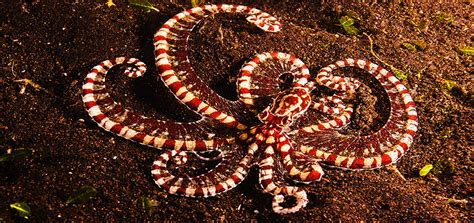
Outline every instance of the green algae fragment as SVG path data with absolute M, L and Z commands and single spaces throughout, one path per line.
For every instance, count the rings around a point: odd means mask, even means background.
M 421 170 L 420 168 L 419 175 L 423 177 L 424 176 L 425 176 L 432 170 L 433 166 L 432 164 L 429 164 L 425 165 Z
M 72 194 L 71 194 L 66 202 L 68 204 L 74 204 L 83 203 L 93 199 L 96 197 L 97 191 L 94 187 L 86 185 L 85 185 L 81 187 Z
M 354 19 L 349 16 L 342 16 L 339 20 L 340 25 L 341 25 L 346 32 L 350 35 L 357 35 L 359 32 L 359 30 L 353 26 L 354 24 Z
M 146 0 L 128 0 L 128 2 L 131 6 L 143 9 L 147 11 L 148 12 L 152 10 L 158 12 L 160 11 L 156 8 L 150 3 Z
M 474 55 L 474 47 L 467 46 L 465 47 L 457 47 L 456 50 L 459 54 L 464 55 Z
M 396 77 L 400 80 L 402 80 L 407 79 L 408 75 L 408 73 L 402 71 L 397 69 L 392 69 L 393 72 Z
M 17 211 L 18 215 L 23 218 L 28 219 L 31 214 L 31 209 L 27 203 L 25 202 L 17 202 L 13 204 L 10 204 L 10 208 L 11 208 Z

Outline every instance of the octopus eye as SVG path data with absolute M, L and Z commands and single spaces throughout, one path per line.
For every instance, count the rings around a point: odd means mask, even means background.
M 262 122 L 267 120 L 269 116 L 269 112 L 266 110 L 265 110 L 260 113 L 258 115 L 259 120 L 262 121 Z
M 292 124 L 293 120 L 294 119 L 292 119 L 288 116 L 284 116 L 286 117 L 282 117 L 280 123 L 280 125 L 284 126 L 288 126 Z

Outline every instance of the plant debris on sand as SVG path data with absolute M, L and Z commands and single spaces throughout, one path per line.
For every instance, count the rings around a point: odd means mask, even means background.
M 27 155 L 0 162 L 0 221 L 24 220 L 11 204 L 28 204 L 27 217 L 33 222 L 56 221 L 112 221 L 177 220 L 181 221 L 224 220 L 232 221 L 254 219 L 265 221 L 340 220 L 472 220 L 473 185 L 472 154 L 473 98 L 472 21 L 472 3 L 468 1 L 448 4 L 419 3 L 413 4 L 375 4 L 363 3 L 352 5 L 327 2 L 323 4 L 315 1 L 233 1 L 225 3 L 253 6 L 276 16 L 283 25 L 281 32 L 270 34 L 259 31 L 246 23 L 242 17 L 228 14 L 209 17 L 194 29 L 189 46 L 191 63 L 199 75 L 215 90 L 227 98 L 235 98 L 235 78 L 242 63 L 257 53 L 268 51 L 279 51 L 293 54 L 304 61 L 313 75 L 325 65 L 347 57 L 367 59 L 388 69 L 393 67 L 403 72 L 403 84 L 408 87 L 417 107 L 420 125 L 413 147 L 394 167 L 370 171 L 350 171 L 326 168 L 323 181 L 301 186 L 309 193 L 309 205 L 295 214 L 277 215 L 271 209 L 272 196 L 263 193 L 258 188 L 258 174 L 254 169 L 243 183 L 233 190 L 212 198 L 195 199 L 169 195 L 156 186 L 151 178 L 150 166 L 160 152 L 126 140 L 104 131 L 91 121 L 82 104 L 81 97 L 82 80 L 93 66 L 103 60 L 123 56 L 141 58 L 149 67 L 146 77 L 134 81 L 117 75 L 111 77 L 109 86 L 114 98 L 144 115 L 186 121 L 193 117 L 181 111 L 169 92 L 154 76 L 153 34 L 164 22 L 176 14 L 191 7 L 192 2 L 209 3 L 198 1 L 148 1 L 154 9 L 147 11 L 128 6 L 127 1 L 75 1 L 33 0 L 0 2 L 0 38 L 2 61 L 0 80 L 0 156 L 5 157 L 23 148 L 32 152 Z M 89 185 L 94 191 L 93 199 L 86 199 L 82 202 L 68 202 L 68 198 L 83 185 Z M 376 112 L 366 112 L 374 126 L 381 126 Z M 378 98 L 376 107 L 385 103 L 375 90 L 367 95 Z M 434 168 L 421 177 L 420 170 L 430 163 Z M 381 64 L 371 52 L 388 65 Z M 373 48 L 367 37 L 364 33 L 373 39 Z

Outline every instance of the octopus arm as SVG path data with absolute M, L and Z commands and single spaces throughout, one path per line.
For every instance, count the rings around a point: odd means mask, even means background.
M 182 165 L 187 162 L 187 158 L 190 152 L 187 152 L 175 149 L 166 152 L 159 156 L 157 160 L 153 164 L 152 169 L 152 173 L 155 183 L 160 187 L 170 193 L 190 197 L 207 197 L 214 196 L 234 188 L 244 180 L 252 164 L 254 156 L 254 151 L 241 152 L 243 149 L 236 144 L 219 147 L 218 151 L 221 153 L 219 163 L 208 171 L 194 176 L 191 176 L 185 172 L 180 174 L 172 170 L 171 164 Z
M 283 160 L 283 165 L 286 172 L 291 178 L 292 180 L 297 182 L 308 183 L 321 180 L 324 173 L 321 167 L 318 162 L 319 160 L 313 158 L 302 153 L 300 153 L 294 150 L 292 145 L 289 140 L 282 142 L 277 145 L 277 150 L 281 159 Z
M 281 165 L 280 166 L 275 158 L 274 150 L 271 146 L 266 148 L 264 154 L 264 158 L 260 161 L 259 166 L 259 180 L 260 184 L 263 189 L 263 192 L 268 193 L 274 195 L 272 203 L 272 207 L 275 213 L 284 214 L 293 213 L 298 211 L 306 206 L 308 202 L 307 194 L 304 190 L 298 187 L 294 186 L 289 186 L 285 185 L 284 180 L 284 172 Z M 281 206 L 285 202 L 285 198 L 290 196 L 296 199 L 293 205 L 289 207 Z
M 154 38 L 156 65 L 161 72 L 161 77 L 164 82 L 182 103 L 201 114 L 216 120 L 230 127 L 234 127 L 241 130 L 245 129 L 246 125 L 242 124 L 240 119 L 245 115 L 241 114 L 245 107 L 240 101 L 231 101 L 224 98 L 219 95 L 208 86 L 196 73 L 190 64 L 189 55 L 187 44 L 192 31 L 197 24 L 206 17 L 219 13 L 242 13 L 248 16 L 247 20 L 261 29 L 268 32 L 278 32 L 281 27 L 280 23 L 272 16 L 264 12 L 257 9 L 239 5 L 234 5 L 221 4 L 217 5 L 206 5 L 185 11 L 178 14 L 169 20 L 155 33 Z
M 351 90 L 350 85 L 335 84 L 330 80 L 334 77 L 329 73 L 336 68 L 349 66 L 364 69 L 375 77 L 384 88 L 389 97 L 390 103 L 390 115 L 384 126 L 372 134 L 363 136 L 357 135 L 350 135 L 340 134 L 337 128 L 321 128 L 321 131 L 316 131 L 312 128 L 308 129 L 300 129 L 292 133 L 292 138 L 298 146 L 297 151 L 311 156 L 329 165 L 346 169 L 369 169 L 378 168 L 395 162 L 404 155 L 411 146 L 418 126 L 416 109 L 413 101 L 407 90 L 393 74 L 379 66 L 364 60 L 352 59 L 345 59 L 322 69 L 318 75 L 318 82 L 329 87 L 338 87 L 334 90 Z
M 127 66 L 124 73 L 127 77 L 136 78 L 142 76 L 146 71 L 146 67 L 144 63 L 134 58 L 119 57 L 112 60 L 107 60 L 94 67 L 86 77 L 82 89 L 82 99 L 86 108 L 88 113 L 97 124 L 104 129 L 130 140 L 149 146 L 157 148 L 172 148 L 186 150 L 194 150 L 201 151 L 215 148 L 221 145 L 230 143 L 232 139 L 226 135 L 227 131 L 218 131 L 219 126 L 203 119 L 194 122 L 184 123 L 149 118 L 127 109 L 113 99 L 108 92 L 106 86 L 106 76 L 111 68 L 118 65 Z M 216 137 L 214 132 L 218 132 L 221 134 Z

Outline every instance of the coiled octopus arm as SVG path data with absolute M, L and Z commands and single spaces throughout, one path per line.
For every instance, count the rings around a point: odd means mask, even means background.
M 235 187 L 244 180 L 253 161 L 255 151 L 250 150 L 244 154 L 241 147 L 236 145 L 232 145 L 227 148 L 220 148 L 221 153 L 218 165 L 205 173 L 194 176 L 190 174 L 183 174 L 186 176 L 178 176 L 170 171 L 169 161 L 173 159 L 175 165 L 181 165 L 186 164 L 188 155 L 183 151 L 174 149 L 164 153 L 153 163 L 152 172 L 156 184 L 170 193 L 190 197 L 210 197 L 229 190 Z
M 379 66 L 368 61 L 356 59 L 344 59 L 321 69 L 316 78 L 318 83 L 334 90 L 342 92 L 355 91 L 361 83 L 348 79 L 341 81 L 341 78 L 332 75 L 332 71 L 342 67 L 353 67 L 364 70 L 373 75 L 378 82 L 382 85 L 390 101 L 390 114 L 385 124 L 378 130 L 372 134 L 360 136 L 358 135 L 348 135 L 339 133 L 339 127 L 347 124 L 352 112 L 352 108 L 343 112 L 348 115 L 336 117 L 329 122 L 316 124 L 298 129 L 294 135 L 292 134 L 295 144 L 298 144 L 298 151 L 320 160 L 326 164 L 345 169 L 368 169 L 379 168 L 386 165 L 394 163 L 405 154 L 412 144 L 418 125 L 415 105 L 408 91 L 393 74 Z
M 107 74 L 112 67 L 124 65 L 128 66 L 124 73 L 127 77 L 134 78 L 141 77 L 146 71 L 146 67 L 144 63 L 134 58 L 121 57 L 111 60 L 107 60 L 94 67 L 86 77 L 82 89 L 82 99 L 89 114 L 96 123 L 104 129 L 125 138 L 142 144 L 148 146 L 160 149 L 163 148 L 170 148 L 186 150 L 204 151 L 215 148 L 221 145 L 228 144 L 229 139 L 224 137 L 212 139 L 209 135 L 215 134 L 216 130 L 210 124 L 200 120 L 196 122 L 184 123 L 162 120 L 157 120 L 143 116 L 125 108 L 119 103 L 114 100 L 107 91 L 105 83 Z
M 199 113 L 205 116 L 215 119 L 228 126 L 242 130 L 247 127 L 236 119 L 245 108 L 242 103 L 230 101 L 220 96 L 210 89 L 196 74 L 189 61 L 187 45 L 189 37 L 194 27 L 203 19 L 208 16 L 218 13 L 241 13 L 247 15 L 247 22 L 248 21 L 264 31 L 269 32 L 276 32 L 280 31 L 281 27 L 280 23 L 272 16 L 260 10 L 246 6 L 236 5 L 218 4 L 220 5 L 206 5 L 181 12 L 169 20 L 155 33 L 154 39 L 156 66 L 161 70 L 161 78 L 180 101 Z
M 298 211 L 307 205 L 308 201 L 307 195 L 305 191 L 298 187 L 292 186 L 285 186 L 283 182 L 284 182 L 284 176 L 280 170 L 278 170 L 282 168 L 278 166 L 278 162 L 275 158 L 274 152 L 273 148 L 270 147 L 265 150 L 263 160 L 259 164 L 260 169 L 259 172 L 259 180 L 264 192 L 271 193 L 275 195 L 273 198 L 272 207 L 275 212 L 284 214 L 291 213 Z M 296 198 L 295 204 L 290 207 L 286 207 L 286 208 L 281 205 L 285 200 L 285 196 L 292 196 Z

